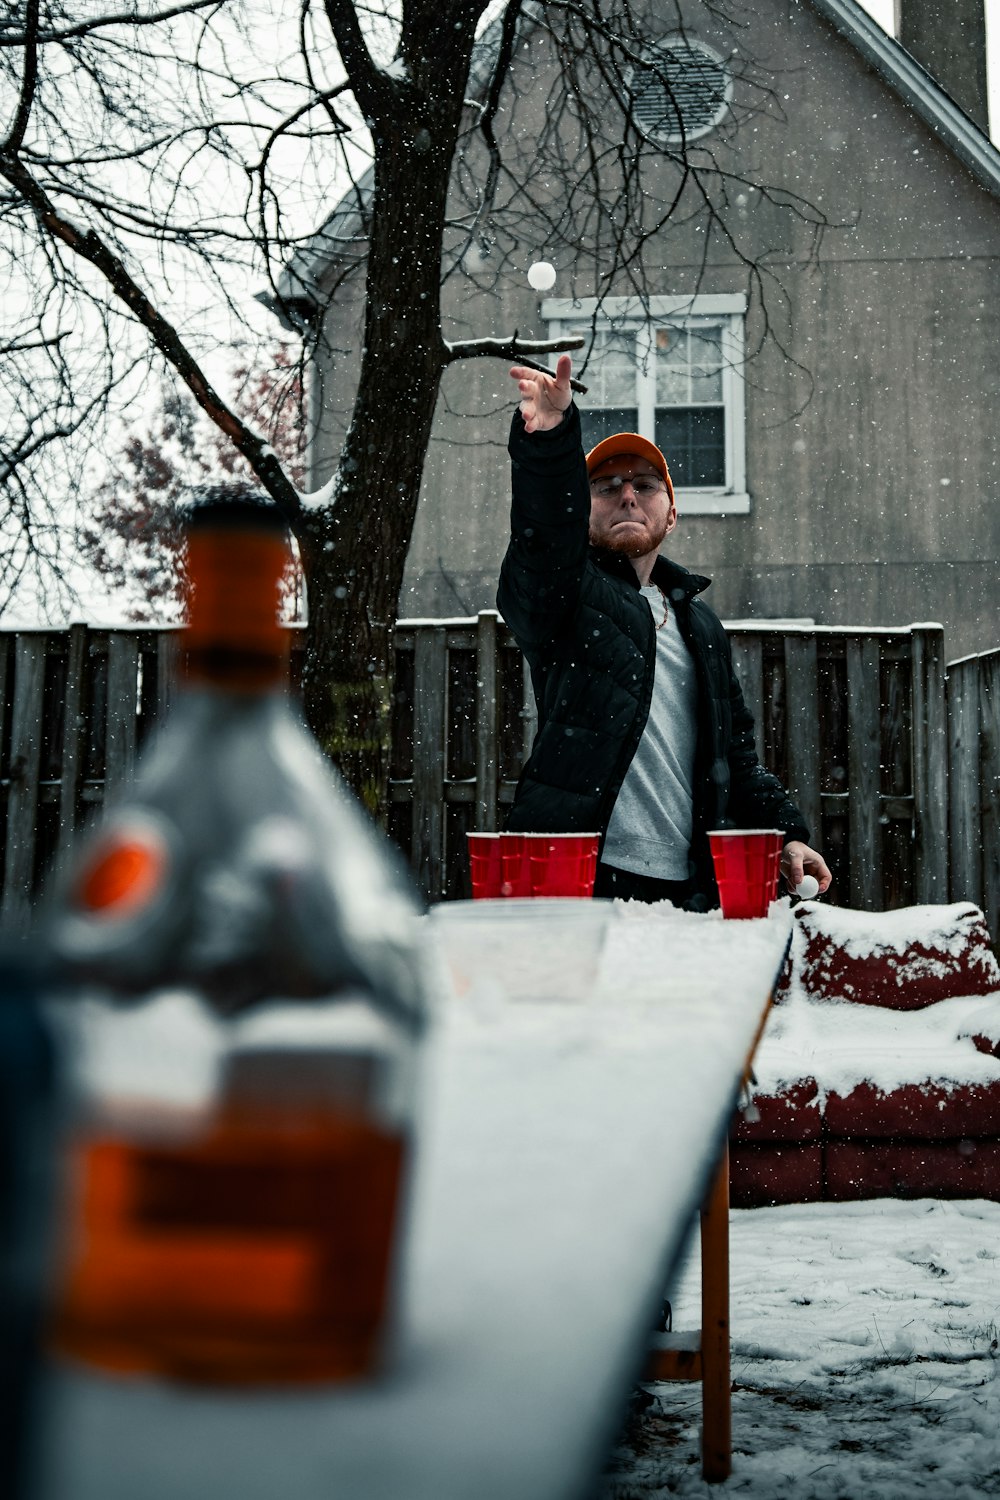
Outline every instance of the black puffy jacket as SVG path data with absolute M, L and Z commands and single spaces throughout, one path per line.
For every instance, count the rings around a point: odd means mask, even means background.
M 501 570 L 497 604 L 528 661 L 538 712 L 538 732 L 519 781 L 507 826 L 512 831 L 599 831 L 603 839 L 623 778 L 639 744 L 649 710 L 655 665 L 655 626 L 630 560 L 589 546 L 590 493 L 582 447 L 579 418 L 574 406 L 556 430 L 527 435 L 519 412 L 515 413 L 509 446 L 512 462 L 511 538 Z M 728 641 L 718 616 L 697 596 L 710 583 L 660 556 L 651 575 L 674 606 L 680 631 L 695 663 L 698 686 L 698 724 L 690 872 L 701 895 L 718 904 L 706 831 L 718 827 L 779 827 L 789 839 L 809 840 L 802 816 L 776 777 L 760 764 L 754 747 L 753 722 L 734 673 Z

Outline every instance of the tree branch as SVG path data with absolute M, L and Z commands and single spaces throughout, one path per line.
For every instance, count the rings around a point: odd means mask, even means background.
M 31 114 L 37 81 L 39 0 L 28 0 L 26 19 L 23 74 L 17 109 L 12 125 L 2 149 L 16 154 L 22 148 Z
M 19 160 L 0 155 L 0 172 L 26 199 L 49 234 L 99 271 L 139 324 L 145 328 L 155 346 L 184 381 L 204 411 L 244 457 L 291 524 L 295 524 L 303 513 L 299 496 L 269 444 L 240 419 L 214 389 L 172 325 L 162 315 L 131 276 L 121 258 L 115 254 L 93 229 L 83 229 L 62 216 Z
M 373 61 L 361 29 L 355 5 L 348 0 L 324 0 L 325 12 L 352 90 L 367 123 L 372 124 L 383 103 L 383 89 L 378 86 L 385 78 Z
M 472 243 L 480 224 L 493 208 L 501 167 L 501 154 L 494 130 L 494 124 L 504 86 L 508 80 L 518 22 L 524 0 L 509 0 L 502 21 L 501 39 L 489 88 L 479 121 L 479 128 L 487 147 L 489 164 L 486 179 L 474 219 L 468 231 L 464 248 L 458 259 Z
M 491 161 L 491 178 L 496 175 L 492 164 L 499 159 L 499 150 L 493 128 L 501 96 L 508 78 L 518 22 L 524 0 L 509 0 L 503 15 L 500 42 L 487 96 L 479 122 L 479 126 L 487 145 Z M 489 198 L 488 191 L 483 197 Z
M 552 375 L 554 379 L 556 374 L 531 356 L 581 349 L 586 341 L 582 336 L 569 336 L 552 340 L 521 340 L 516 329 L 508 338 L 486 338 L 453 342 L 445 341 L 445 365 L 466 359 L 482 357 L 493 357 L 514 360 L 528 367 Z M 574 378 L 570 379 L 571 388 L 580 394 L 586 394 L 587 387 Z
M 143 14 L 135 11 L 112 14 L 83 21 L 59 30 L 51 29 L 37 32 L 37 41 L 42 44 L 58 43 L 85 36 L 98 30 L 120 26 L 154 26 L 176 17 L 206 9 L 218 8 L 219 0 L 185 0 L 185 2 L 158 12 Z M 26 46 L 30 39 L 30 31 L 17 34 L 0 35 L 0 49 Z

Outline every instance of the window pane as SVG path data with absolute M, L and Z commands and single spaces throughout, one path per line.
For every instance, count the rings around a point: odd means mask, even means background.
M 715 327 L 689 330 L 689 342 L 690 358 L 692 363 L 707 366 L 721 365 L 721 328 Z
M 690 389 L 690 363 L 688 330 L 680 327 L 666 326 L 657 329 L 655 342 L 656 350 L 656 401 L 658 405 L 688 404 L 691 400 Z
M 702 366 L 692 366 L 690 385 L 690 401 L 695 402 L 722 401 L 722 369 L 707 370 Z
M 629 407 L 613 407 L 594 410 L 581 407 L 580 412 L 584 451 L 587 452 L 605 438 L 619 432 L 636 432 L 638 425 L 638 412 L 635 406 Z
M 658 363 L 656 379 L 656 400 L 659 405 L 686 405 L 691 400 L 689 374 L 686 364 L 679 368 L 670 368 Z
M 665 454 L 674 485 L 678 488 L 693 486 L 724 486 L 726 481 L 725 468 L 725 412 L 720 406 L 669 410 L 657 409 L 655 441 Z
M 687 330 L 681 327 L 667 326 L 659 326 L 656 331 L 655 339 L 657 363 L 672 366 L 685 366 L 689 363 Z
M 720 326 L 703 326 L 696 329 L 666 325 L 656 329 L 656 401 L 662 406 L 722 401 L 722 354 Z
M 636 336 L 634 330 L 603 329 L 597 332 L 583 378 L 588 388 L 587 395 L 578 399 L 578 405 L 588 407 L 635 405 L 636 397 Z M 589 332 L 589 326 L 582 326 L 580 331 Z

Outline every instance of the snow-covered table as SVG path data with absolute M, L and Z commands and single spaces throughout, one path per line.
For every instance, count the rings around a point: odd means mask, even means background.
M 406 1267 L 403 1328 L 393 1376 L 374 1388 L 281 1395 L 212 1393 L 63 1371 L 53 1379 L 44 1500 L 464 1500 L 576 1500 L 591 1494 L 624 1413 L 630 1385 L 641 1374 L 654 1318 L 719 1159 L 739 1085 L 790 937 L 790 914 L 775 907 L 764 922 L 735 922 L 617 903 L 611 915 L 599 979 L 591 995 L 528 1002 L 475 993 L 443 1005 L 429 1060 L 427 1100 Z

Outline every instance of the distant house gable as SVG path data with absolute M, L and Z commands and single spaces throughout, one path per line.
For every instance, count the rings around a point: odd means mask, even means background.
M 1000 199 L 1000 152 L 927 70 L 875 21 L 857 0 L 804 0 L 837 31 L 925 123 L 937 137 L 989 192 Z M 306 246 L 293 257 L 279 282 L 279 297 L 270 303 L 286 329 L 299 327 L 324 306 L 319 285 L 332 262 L 361 247 L 367 233 L 367 212 L 374 175 L 369 168 L 341 201 Z M 488 26 L 474 51 L 469 94 L 473 99 L 486 88 L 495 65 L 502 26 L 498 18 Z M 537 18 L 538 4 L 525 7 L 524 16 L 529 26 Z
M 942 620 L 951 655 L 998 645 L 995 601 L 1000 587 L 1000 372 L 995 353 L 1000 334 L 1000 152 L 926 68 L 852 0 L 758 0 L 745 48 L 732 28 L 694 21 L 692 0 L 685 35 L 727 61 L 733 46 L 760 67 L 705 145 L 720 172 L 729 224 L 711 240 L 695 214 L 677 214 L 649 258 L 640 298 L 627 270 L 606 278 L 582 239 L 547 247 L 528 224 L 494 260 L 464 252 L 463 275 L 444 279 L 442 315 L 449 332 L 542 338 L 584 333 L 582 419 L 593 442 L 610 430 L 641 431 L 669 452 L 682 523 L 671 545 L 679 561 L 713 578 L 713 606 L 729 618 L 814 618 L 824 626 L 901 625 L 914 618 Z M 448 616 L 492 607 L 507 531 L 507 426 L 513 398 L 502 361 L 478 359 L 446 371 L 429 446 L 400 605 L 403 615 Z M 320 487 L 334 470 L 352 414 L 365 311 L 363 267 L 371 179 L 363 178 L 291 263 L 284 283 L 313 332 L 323 322 L 310 380 L 312 484 Z M 536 7 L 525 14 L 538 51 L 516 49 L 513 99 L 496 125 L 521 152 L 560 88 L 560 60 L 540 42 Z M 552 259 L 557 286 L 540 298 L 524 275 L 533 258 Z M 659 162 L 655 145 L 647 152 L 651 200 L 672 171 L 669 143 Z M 485 100 L 497 53 L 487 48 L 467 93 Z M 653 100 L 651 138 L 671 132 L 661 98 Z M 555 196 L 564 190 L 558 165 L 539 177 Z M 772 296 L 766 305 L 748 264 L 760 271 Z M 910 27 L 915 53 L 924 40 Z
M 992 194 L 1000 198 L 1000 154 L 985 135 L 933 78 L 893 37 L 889 36 L 857 0 L 807 0 L 814 10 L 831 23 L 838 33 L 851 43 L 862 57 Z

